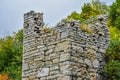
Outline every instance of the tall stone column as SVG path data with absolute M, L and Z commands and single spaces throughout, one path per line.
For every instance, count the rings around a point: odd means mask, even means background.
M 32 75 L 30 74 L 34 74 L 36 72 L 36 68 L 34 64 L 34 58 L 31 56 L 36 55 L 34 54 L 38 51 L 37 47 L 40 43 L 39 44 L 40 39 L 39 41 L 40 38 L 38 37 L 42 36 L 43 30 L 43 23 L 44 25 L 43 18 L 43 13 L 36 13 L 33 11 L 31 11 L 25 14 L 24 15 L 24 30 L 23 28 L 24 33 L 23 48 L 23 56 L 22 71 L 22 80 L 29 80 L 29 79 L 28 77 Z

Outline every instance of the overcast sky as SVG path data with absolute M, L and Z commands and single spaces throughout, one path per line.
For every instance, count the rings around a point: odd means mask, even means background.
M 5 37 L 3 36 L 9 35 L 13 32 L 17 32 L 15 31 L 19 30 L 23 28 L 23 14 L 30 11 L 31 10 L 33 10 L 37 12 L 43 12 L 44 14 L 44 22 L 50 24 L 47 26 L 54 26 L 56 24 L 62 19 L 66 17 L 72 12 L 75 11 L 80 12 L 81 10 L 81 6 L 85 3 L 93 1 L 91 0 L 0 0 L 0 37 Z M 116 0 L 101 0 L 105 2 L 106 2 L 107 5 L 113 4 L 111 3 L 114 1 Z

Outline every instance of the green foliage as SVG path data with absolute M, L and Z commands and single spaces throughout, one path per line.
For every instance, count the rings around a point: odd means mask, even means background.
M 102 2 L 99 0 L 92 0 L 92 4 L 91 4 L 93 9 L 96 10 L 101 14 L 107 14 L 109 10 L 109 7 L 104 3 L 106 2 Z
M 120 37 L 120 30 L 115 27 L 111 26 L 109 26 L 110 32 L 110 38 L 113 39 L 119 39 Z
M 85 3 L 83 7 L 82 6 L 82 10 L 81 14 L 82 18 L 87 19 L 91 17 L 92 9 L 92 7 L 90 3 Z
M 109 24 L 116 27 L 120 30 L 120 23 L 119 25 L 120 21 L 120 0 L 116 0 L 110 7 L 109 16 Z
M 109 57 L 109 61 L 105 66 L 103 70 L 103 72 L 107 74 L 109 76 L 109 80 L 120 80 L 120 39 L 113 39 L 112 38 L 111 43 L 109 47 L 106 52 L 105 56 L 108 56 Z
M 108 74 L 110 80 L 120 80 L 120 0 L 116 0 L 110 7 L 109 16 L 108 23 L 110 31 L 111 41 L 111 43 L 108 49 L 107 50 L 105 55 L 108 56 L 110 61 L 108 62 L 106 66 L 105 66 L 103 71 Z
M 68 15 L 68 19 L 71 20 L 75 19 L 76 20 L 80 20 L 81 19 L 80 14 L 75 11 L 74 12 L 73 11 L 69 17 Z M 72 16 L 72 17 L 71 18 L 71 16 Z
M 108 76 L 109 80 L 120 80 L 120 62 L 116 60 L 112 60 L 108 62 L 105 67 L 103 71 L 105 73 L 108 75 L 109 75 L 109 78 Z
M 120 39 L 113 39 L 112 38 L 111 43 L 107 50 L 106 55 L 109 56 L 110 60 L 120 60 Z
M 1 59 L 0 64 L 0 73 L 6 73 L 14 80 L 20 80 L 21 78 L 21 72 L 22 58 L 23 40 L 23 30 L 19 30 L 21 31 L 18 31 L 18 33 L 14 33 L 14 36 L 7 36 L 7 37 L 0 40 L 0 61 Z
M 100 2 L 100 0 L 92 0 L 92 3 L 84 3 L 84 5 L 82 7 L 82 12 L 80 13 L 75 12 L 75 11 L 71 13 L 72 14 L 67 17 L 67 18 L 71 20 L 72 19 L 76 20 L 80 20 L 81 22 L 85 20 L 90 18 L 91 17 L 101 14 L 107 14 L 109 9 L 109 8 L 104 2 Z

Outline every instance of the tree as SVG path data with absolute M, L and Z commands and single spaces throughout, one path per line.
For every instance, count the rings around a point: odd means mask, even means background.
M 110 7 L 109 16 L 109 24 L 115 27 L 117 27 L 120 31 L 120 23 L 119 25 L 120 21 L 120 0 L 116 0 Z
M 83 7 L 82 8 L 82 13 L 81 11 L 82 18 L 87 19 L 91 17 L 92 9 L 92 7 L 90 3 L 85 3 Z
M 76 20 L 80 20 L 81 16 L 80 18 L 80 14 L 75 11 L 73 11 L 70 16 L 68 16 L 69 21 L 70 20 L 74 20 L 72 19 Z
M 104 2 L 100 2 L 100 0 L 92 0 L 92 3 L 84 3 L 84 5 L 82 7 L 82 12 L 80 13 L 75 12 L 75 11 L 71 13 L 72 14 L 68 16 L 67 19 L 71 19 L 83 21 L 90 18 L 91 17 L 102 14 L 107 14 L 109 9 L 109 8 Z
M 102 2 L 99 0 L 92 0 L 92 8 L 95 10 L 99 10 L 99 13 L 102 14 L 108 14 L 109 8 L 105 3 L 106 2 Z
M 7 73 L 10 77 L 11 78 L 14 80 L 20 80 L 21 78 L 21 72 L 22 66 L 21 68 L 22 64 L 22 58 L 23 44 L 23 30 L 21 30 L 16 33 L 14 33 L 14 36 L 7 36 L 7 37 L 0 40 L 0 61 L 1 59 L 0 64 L 0 73 Z

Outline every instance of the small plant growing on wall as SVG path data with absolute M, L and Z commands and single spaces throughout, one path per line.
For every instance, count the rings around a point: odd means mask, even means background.
M 80 25 L 82 26 L 80 27 L 82 31 L 89 33 L 89 34 L 94 33 L 94 29 L 93 31 L 87 24 L 82 24 L 84 25 Z

